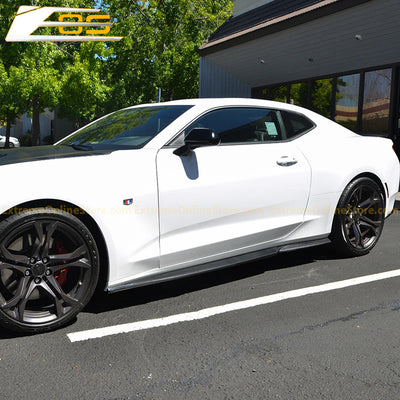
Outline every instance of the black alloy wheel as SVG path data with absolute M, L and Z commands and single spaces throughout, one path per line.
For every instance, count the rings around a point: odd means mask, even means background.
M 384 194 L 375 181 L 369 178 L 358 178 L 349 184 L 344 191 L 339 201 L 334 220 L 331 238 L 341 252 L 346 255 L 357 256 L 366 254 L 375 246 L 378 241 L 383 229 L 385 217 L 385 203 Z
M 76 217 L 58 209 L 39 208 L 12 215 L 0 223 L 0 324 L 11 330 L 29 333 L 49 331 L 64 325 L 76 316 L 89 301 L 95 289 L 99 273 L 99 256 L 95 240 L 84 224 Z

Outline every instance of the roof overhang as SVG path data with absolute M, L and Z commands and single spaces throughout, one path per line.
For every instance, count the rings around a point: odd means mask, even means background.
M 200 55 L 204 56 L 208 54 L 229 48 L 255 39 L 306 23 L 330 14 L 367 2 L 372 0 L 324 0 L 319 2 L 276 18 L 271 19 L 245 29 L 214 40 L 206 41 L 199 49 Z M 226 22 L 226 25 L 233 23 L 234 18 Z M 256 12 L 256 9 L 251 12 Z
M 255 27 L 247 33 L 241 32 L 222 39 L 217 43 L 204 45 L 200 53 L 206 59 L 250 87 L 256 87 L 296 81 L 388 65 L 400 63 L 400 27 L 399 23 L 400 11 L 400 2 L 396 0 L 349 0 L 341 1 L 327 0 L 319 3 L 319 8 L 280 22 L 269 21 L 264 27 Z

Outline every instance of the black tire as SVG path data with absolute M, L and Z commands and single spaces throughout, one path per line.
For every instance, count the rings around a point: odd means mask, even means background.
M 385 203 L 384 194 L 381 189 L 375 181 L 369 178 L 361 177 L 351 182 L 344 191 L 340 199 L 336 210 L 331 234 L 330 238 L 335 246 L 343 255 L 352 256 L 359 256 L 367 254 L 375 246 L 378 241 L 383 229 L 385 217 Z
M 96 287 L 99 274 L 99 253 L 93 236 L 83 223 L 73 215 L 55 208 L 36 208 L 12 215 L 0 223 L 0 325 L 14 331 L 28 333 L 38 333 L 56 329 L 70 322 L 90 300 Z

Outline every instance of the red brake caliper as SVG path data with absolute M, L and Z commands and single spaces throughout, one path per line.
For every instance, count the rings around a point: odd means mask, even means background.
M 64 286 L 67 280 L 68 269 L 64 268 L 57 272 L 54 276 L 62 288 Z M 67 254 L 68 252 L 63 243 L 60 239 L 56 239 L 55 241 L 58 254 Z

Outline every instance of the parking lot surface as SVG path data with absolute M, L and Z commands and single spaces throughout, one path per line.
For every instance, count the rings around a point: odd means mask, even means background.
M 380 242 L 370 254 L 364 257 L 344 259 L 336 254 L 329 245 L 290 253 L 191 278 L 105 296 L 91 303 L 72 324 L 58 331 L 34 336 L 20 336 L 0 331 L 1 399 L 193 399 L 399 399 L 400 387 L 400 276 L 400 251 L 399 247 L 400 217 L 398 213 L 388 219 Z M 106 335 L 94 339 L 87 335 L 75 341 L 77 332 L 94 330 L 107 327 Z M 123 334 L 117 325 L 134 323 L 138 328 Z M 286 294 L 302 288 L 306 293 L 289 298 Z M 356 279 L 367 276 L 380 276 L 365 283 Z M 274 299 L 254 305 L 254 299 Z M 342 281 L 351 282 L 345 287 L 335 287 Z M 326 287 L 325 291 L 309 291 L 315 287 Z M 181 315 L 200 316 L 191 320 Z M 220 313 L 209 313 L 218 306 Z M 247 305 L 236 309 L 232 304 Z

